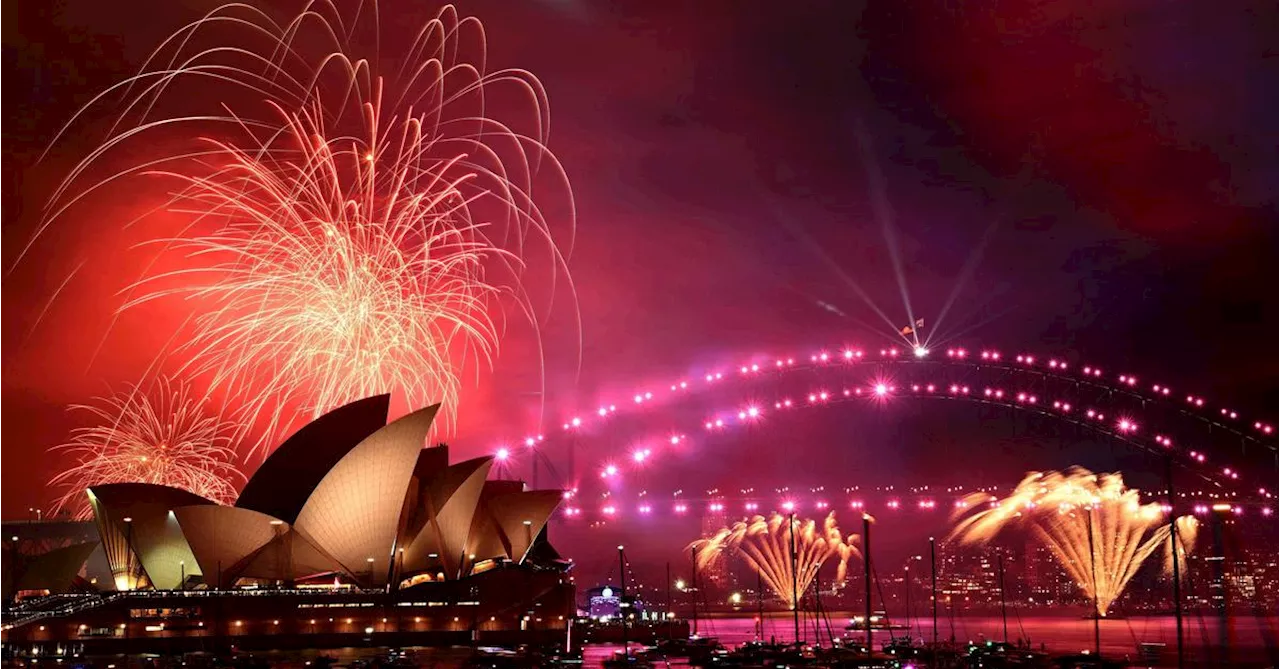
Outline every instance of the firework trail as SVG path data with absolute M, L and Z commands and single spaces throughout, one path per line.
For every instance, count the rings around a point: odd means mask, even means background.
M 243 422 L 262 431 L 255 450 L 261 456 L 296 421 L 376 393 L 395 391 L 412 407 L 443 401 L 443 429 L 451 429 L 464 376 L 492 366 L 510 310 L 539 332 L 548 315 L 573 231 L 573 201 L 565 173 L 546 146 L 549 123 L 546 95 L 538 80 L 523 70 L 486 71 L 486 38 L 481 22 L 446 7 L 419 29 L 409 48 L 381 61 L 377 11 L 346 17 L 330 2 L 314 2 L 285 23 L 245 4 L 226 4 L 178 31 L 153 54 L 141 73 L 99 96 L 89 108 L 121 95 L 124 107 L 104 143 L 72 171 L 55 195 L 43 228 L 92 192 L 137 176 L 163 180 L 173 194 L 159 209 L 181 215 L 183 229 L 156 242 L 183 257 L 180 269 L 147 273 L 131 290 L 124 308 L 175 296 L 191 301 L 195 315 L 177 351 L 182 374 L 205 379 L 244 412 Z M 140 160 L 95 182 L 92 168 L 151 139 L 181 149 Z M 544 303 L 528 287 L 535 282 L 550 288 Z M 495 107 L 516 111 L 500 118 Z M 218 100 L 207 110 L 197 100 Z
M 803 597 L 821 567 L 830 559 L 837 560 L 836 586 L 845 581 L 848 561 L 853 556 L 861 557 L 858 534 L 842 536 L 833 512 L 826 517 L 820 527 L 814 519 L 794 519 L 795 571 L 792 570 L 791 547 L 792 536 L 787 517 L 776 513 L 767 519 L 759 515 L 723 528 L 710 537 L 693 542 L 699 568 L 704 568 L 731 555 L 738 555 L 759 574 L 763 582 L 790 608 L 795 608 L 795 597 Z
M 982 493 L 969 496 L 969 506 L 985 508 L 960 520 L 950 535 L 963 543 L 987 543 L 1010 525 L 1025 523 L 1079 586 L 1086 597 L 1096 601 L 1096 614 L 1105 617 L 1128 583 L 1145 561 L 1158 550 L 1165 550 L 1165 570 L 1172 571 L 1172 555 L 1169 524 L 1159 503 L 1141 504 L 1139 490 L 1126 488 L 1119 474 L 1096 474 L 1077 466 L 1066 472 L 1030 473 L 1009 496 L 999 500 Z M 1185 574 L 1185 557 L 1195 542 L 1197 525 L 1194 517 L 1185 516 L 1177 518 L 1179 541 L 1178 558 Z
M 176 385 L 161 377 L 150 393 L 135 385 L 126 392 L 96 399 L 93 405 L 75 405 L 70 408 L 92 415 L 95 425 L 73 430 L 69 441 L 51 450 L 71 456 L 75 464 L 51 479 L 50 486 L 64 487 L 67 491 L 53 504 L 52 513 L 67 512 L 77 519 L 87 519 L 93 516 L 84 490 L 95 485 L 138 482 L 165 485 L 183 489 L 221 504 L 232 504 L 237 496 L 237 486 L 244 478 L 232 463 L 235 454 L 230 447 L 230 436 L 237 427 L 206 412 L 207 402 L 196 400 L 185 385 Z

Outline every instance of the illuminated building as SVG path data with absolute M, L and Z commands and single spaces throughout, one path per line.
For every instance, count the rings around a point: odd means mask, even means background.
M 698 577 L 698 588 L 704 593 L 699 596 L 704 600 L 713 593 L 723 590 L 728 587 L 729 570 L 725 560 L 718 560 L 701 568 Z M 701 518 L 701 536 L 711 536 L 727 524 L 729 518 L 725 503 L 719 499 L 713 498 L 713 501 L 706 506 Z
M 91 594 L 68 598 L 68 606 L 25 616 L 20 605 L 5 619 L 4 642 L 21 648 L 135 652 L 202 647 L 206 638 L 233 638 L 239 647 L 316 647 L 349 643 L 344 634 L 385 634 L 389 643 L 454 643 L 458 634 L 562 629 L 574 612 L 573 587 L 565 574 L 568 566 L 546 541 L 545 525 L 561 499 L 560 491 L 527 491 L 519 481 L 486 481 L 492 461 L 488 456 L 450 465 L 447 446 L 423 447 L 438 405 L 386 423 L 389 397 L 379 396 L 349 404 L 315 420 L 280 446 L 247 484 L 235 506 L 221 506 L 187 492 L 158 485 L 126 483 L 88 489 L 98 540 L 75 544 L 27 560 L 5 595 L 21 590 L 54 593 L 72 591 L 76 573 L 100 544 L 111 574 L 97 588 L 119 591 L 114 598 Z

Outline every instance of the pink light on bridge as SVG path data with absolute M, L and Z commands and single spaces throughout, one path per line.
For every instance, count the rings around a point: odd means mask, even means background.
M 616 465 L 608 464 L 603 468 L 601 475 L 602 478 L 608 478 L 613 477 L 617 475 L 619 471 Z
M 1105 413 L 1106 405 L 1089 410 L 1089 418 L 1101 427 L 1110 422 L 1113 434 L 1124 435 L 1136 432 L 1138 426 L 1134 420 Z M 884 398 L 899 390 L 885 381 L 873 380 L 871 384 L 835 390 L 847 397 L 854 395 Z M 948 392 L 954 396 L 966 394 L 967 387 L 956 384 L 926 384 L 922 379 L 914 378 L 903 385 L 915 395 L 937 391 Z M 843 358 L 847 361 L 859 359 L 862 352 L 850 345 L 817 353 L 811 359 L 831 360 Z M 707 429 L 726 427 L 726 421 L 730 424 L 735 413 L 741 421 L 752 417 L 749 405 L 744 404 L 729 414 L 722 414 L 721 418 L 707 421 Z M 914 349 L 910 346 L 880 349 L 887 362 L 898 362 L 904 357 L 909 358 Z M 1038 403 L 1038 397 L 1028 391 L 1009 390 L 1010 399 L 1020 404 L 1027 405 Z M 1080 366 L 1082 375 L 1100 379 L 1096 387 L 1106 390 L 1101 367 Z M 1042 356 L 1040 361 L 1048 368 L 1065 372 L 1068 363 L 1056 357 Z M 1136 387 L 1137 377 L 1129 374 L 1111 376 L 1118 387 Z M 1250 421 L 1256 434 L 1273 435 L 1276 429 L 1262 421 Z M 1171 395 L 1171 388 L 1160 384 L 1148 382 L 1147 386 L 1156 397 Z M 997 363 L 1003 358 L 998 351 L 988 349 L 980 351 L 981 360 Z M 748 373 L 768 366 L 747 361 L 730 367 Z M 997 388 L 984 388 L 984 396 L 990 399 L 1004 401 L 1004 390 Z M 1068 413 L 1072 406 L 1060 398 L 1056 400 L 1050 399 L 1056 412 Z M 1023 365 L 1035 364 L 1036 356 L 1022 352 L 1013 359 Z M 603 405 L 595 410 L 602 422 L 614 412 L 613 405 Z M 964 350 L 955 347 L 946 349 L 948 359 L 955 361 L 965 356 Z M 814 391 L 810 402 L 816 404 L 831 399 L 831 393 Z M 1205 399 L 1194 395 L 1184 395 L 1189 406 L 1204 407 Z M 1226 419 L 1240 419 L 1240 414 L 1227 408 L 1220 408 L 1219 414 Z M 1163 435 L 1153 435 L 1157 445 L 1172 447 L 1172 440 Z M 782 368 L 794 363 L 794 358 L 777 358 L 774 366 Z M 637 393 L 637 408 L 651 398 L 654 393 Z M 574 417 L 564 428 L 580 427 L 583 419 Z M 706 374 L 709 381 L 723 378 L 723 373 Z M 774 403 L 775 408 L 791 407 L 792 401 Z M 671 385 L 672 389 L 687 388 L 687 381 Z M 656 439 L 672 439 L 667 435 L 658 433 Z M 1204 454 L 1198 454 L 1195 459 L 1203 462 Z M 537 445 L 526 438 L 526 445 Z M 754 407 L 758 412 L 763 407 Z
M 789 500 L 783 502 L 781 506 L 785 511 L 790 512 L 795 509 L 795 503 Z
M 676 514 L 685 514 L 688 510 L 688 506 L 682 503 L 674 505 L 673 510 Z
M 497 460 L 502 461 L 507 460 L 510 456 L 510 451 L 506 447 L 502 447 L 496 450 L 495 456 Z

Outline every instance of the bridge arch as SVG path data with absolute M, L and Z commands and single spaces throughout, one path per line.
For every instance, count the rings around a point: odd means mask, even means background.
M 646 467 L 661 467 L 665 448 L 687 447 L 700 439 L 714 439 L 747 425 L 767 423 L 775 414 L 856 403 L 895 402 L 907 400 L 969 403 L 1037 415 L 1078 428 L 1125 446 L 1169 458 L 1217 489 L 1272 499 L 1273 491 L 1249 486 L 1249 477 L 1235 460 L 1277 453 L 1272 422 L 1244 418 L 1239 412 L 1203 397 L 1131 375 L 1111 373 L 1069 354 L 1005 353 L 995 348 L 950 348 L 932 351 L 897 346 L 870 351 L 857 347 L 822 348 L 802 356 L 756 357 L 687 377 L 640 387 L 631 395 L 567 416 L 551 434 L 528 437 L 524 443 L 535 450 L 568 452 L 577 485 L 587 489 L 600 484 L 599 479 L 625 475 L 631 457 L 643 459 Z M 573 452 L 583 446 L 609 442 L 616 426 L 627 422 L 642 429 L 650 422 L 646 449 L 574 463 Z M 694 419 L 684 402 L 692 395 L 714 398 L 722 407 Z M 720 399 L 735 392 L 736 399 Z

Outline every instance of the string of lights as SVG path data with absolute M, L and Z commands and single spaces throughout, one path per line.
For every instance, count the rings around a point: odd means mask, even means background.
M 621 463 L 630 461 L 634 467 L 651 466 L 665 448 L 684 446 L 699 429 L 710 437 L 737 427 L 759 424 L 773 412 L 862 400 L 873 406 L 899 398 L 959 400 L 1029 412 L 1086 428 L 1096 434 L 1161 455 L 1175 456 L 1208 482 L 1220 485 L 1240 482 L 1240 467 L 1209 465 L 1209 446 L 1185 447 L 1171 435 L 1187 429 L 1159 429 L 1155 408 L 1162 407 L 1167 420 L 1169 412 L 1211 432 L 1209 439 L 1197 434 L 1187 442 L 1222 441 L 1225 434 L 1275 450 L 1272 423 L 1254 420 L 1252 432 L 1236 410 L 1221 406 L 1215 413 L 1202 395 L 1189 394 L 1179 403 L 1171 386 L 1153 382 L 1149 389 L 1133 374 L 1106 375 L 1099 366 L 1069 363 L 1064 357 L 1017 354 L 1011 357 L 991 348 L 973 353 L 965 348 L 949 348 L 940 356 L 923 347 L 908 349 L 892 347 L 870 354 L 858 347 L 812 353 L 805 364 L 792 357 L 739 364 L 737 378 L 775 382 L 774 393 L 785 378 L 804 373 L 819 381 L 809 392 L 778 396 L 772 403 L 746 399 L 733 403 L 731 408 L 709 412 L 700 425 L 639 439 L 628 454 L 605 458 L 596 469 L 601 480 L 615 479 L 625 474 Z M 596 410 L 566 417 L 558 437 L 564 440 L 587 434 L 602 441 L 612 419 L 622 414 L 636 414 L 693 392 L 709 391 L 735 376 L 724 369 L 705 372 L 701 382 L 684 379 L 636 392 L 628 403 L 601 403 Z M 838 386 L 822 375 L 832 369 L 856 372 L 868 366 L 875 368 L 861 379 L 843 378 Z M 526 448 L 542 448 L 547 439 L 542 434 L 525 438 Z M 495 451 L 501 461 L 513 456 L 512 449 L 504 445 Z M 1001 376 L 998 380 L 968 380 L 968 376 Z M 917 378 L 921 369 L 935 374 L 929 378 Z M 1125 400 L 1137 406 L 1121 406 Z

